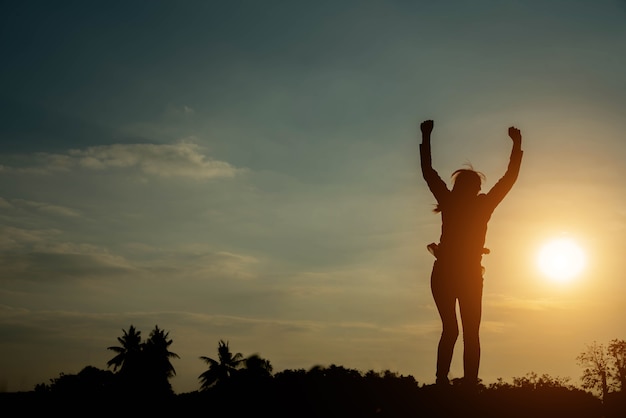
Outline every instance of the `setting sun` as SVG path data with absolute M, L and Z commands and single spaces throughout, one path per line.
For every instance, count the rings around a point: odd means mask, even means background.
M 573 240 L 568 238 L 558 238 L 550 241 L 543 245 L 539 251 L 537 258 L 537 263 L 541 272 L 549 278 L 555 281 L 562 282 L 566 282 L 572 279 L 581 273 L 586 263 L 586 257 L 584 252 L 580 246 Z

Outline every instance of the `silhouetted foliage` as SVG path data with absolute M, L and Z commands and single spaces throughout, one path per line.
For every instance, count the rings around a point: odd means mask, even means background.
M 148 339 L 142 346 L 142 379 L 144 382 L 144 386 L 150 388 L 151 391 L 163 394 L 169 394 L 173 393 L 168 379 L 176 375 L 175 370 L 169 359 L 180 358 L 177 354 L 169 351 L 169 347 L 174 340 L 168 339 L 169 333 L 162 330 L 155 326 Z
M 273 368 L 269 360 L 262 358 L 257 354 L 253 354 L 243 360 L 243 367 L 236 372 L 236 379 L 241 381 L 244 385 L 261 385 L 267 383 L 272 377 Z
M 586 350 L 577 356 L 578 364 L 583 367 L 583 374 L 581 378 L 583 388 L 593 390 L 598 390 L 604 400 L 609 391 L 609 366 L 605 348 L 603 345 L 594 341 L 591 345 L 588 345 Z
M 545 388 L 562 388 L 571 389 L 574 387 L 568 383 L 570 379 L 568 378 L 554 377 L 544 374 L 540 376 L 534 372 L 530 372 L 522 377 L 513 377 L 513 387 L 522 388 L 529 388 L 535 390 Z
M 201 389 L 205 390 L 219 383 L 225 384 L 236 372 L 241 367 L 243 360 L 243 355 L 240 353 L 231 353 L 227 342 L 220 340 L 218 344 L 218 360 L 205 356 L 201 356 L 200 359 L 209 364 L 209 368 L 198 377 L 201 383 Z
M 168 379 L 175 375 L 175 370 L 170 361 L 174 358 L 180 358 L 177 354 L 169 351 L 169 347 L 173 342 L 169 337 L 169 333 L 156 326 L 151 332 L 149 337 L 145 342 L 141 342 L 141 333 L 132 324 L 127 331 L 123 330 L 123 336 L 118 338 L 119 346 L 107 347 L 118 354 L 106 363 L 108 367 L 113 366 L 115 372 L 119 367 L 119 371 L 116 375 L 117 379 L 117 386 L 121 395 L 145 396 L 152 394 L 169 395 L 174 394 Z
M 119 394 L 116 375 L 109 370 L 102 370 L 92 366 L 86 366 L 77 374 L 70 374 L 60 373 L 59 377 L 51 379 L 49 384 L 42 383 L 37 385 L 31 394 L 23 394 L 12 399 L 18 406 L 21 416 L 51 415 L 55 411 L 60 412 L 65 416 L 76 416 L 95 415 L 94 406 L 98 405 L 98 412 L 109 410 L 106 406 L 111 404 L 111 400 L 118 399 Z
M 130 325 L 128 332 L 123 329 L 123 336 L 117 338 L 117 339 L 121 346 L 111 346 L 106 349 L 116 352 L 116 356 L 107 362 L 107 366 L 109 367 L 113 366 L 116 372 L 119 366 L 121 373 L 135 373 L 134 370 L 138 368 L 140 353 L 141 355 L 141 332 L 137 330 L 133 325 Z
M 602 403 L 592 394 L 568 384 L 568 379 L 558 378 L 553 378 L 546 374 L 539 376 L 532 371 L 525 376 L 512 379 L 514 384 L 509 384 L 500 380 L 480 393 L 481 403 L 484 410 L 484 416 L 493 417 L 511 417 L 516 418 L 537 417 L 595 417 L 599 418 L 603 416 Z
M 258 416 L 315 418 L 320 417 L 396 417 L 437 418 L 441 417 L 522 418 L 624 418 L 626 414 L 626 399 L 623 392 L 609 392 L 603 402 L 593 394 L 570 384 L 569 379 L 531 372 L 507 382 L 500 378 L 492 384 L 469 384 L 463 379 L 453 379 L 450 385 L 421 385 L 411 376 L 403 376 L 389 370 L 378 372 L 370 370 L 365 373 L 338 365 L 316 366 L 309 369 L 287 369 L 274 374 L 271 363 L 257 354 L 245 357 L 239 353 L 232 353 L 227 342 L 221 340 L 218 345 L 218 360 L 202 357 L 210 365 L 206 381 L 214 384 L 201 385 L 201 390 L 173 395 L 168 379 L 176 374 L 169 360 L 178 356 L 168 350 L 172 343 L 167 333 L 156 326 L 147 341 L 141 344 L 138 331 L 132 327 L 119 338 L 118 356 L 108 362 L 109 367 L 117 365 L 117 373 L 88 366 L 75 375 L 62 373 L 47 384 L 38 384 L 33 392 L 0 394 L 0 400 L 7 411 L 17 409 L 23 416 L 53 415 L 59 413 L 64 416 L 107 415 L 119 414 L 143 416 L 152 415 L 194 416 L 205 410 L 209 416 Z M 141 372 L 135 380 L 129 382 L 126 370 L 136 370 L 131 361 L 124 367 L 130 357 L 119 355 L 128 353 L 130 347 L 136 347 L 139 339 L 139 350 L 137 368 Z M 130 382 L 137 384 L 135 388 L 129 387 Z M 614 344 L 619 353 L 620 344 Z
M 609 369 L 609 374 L 612 380 L 611 385 L 613 389 L 617 391 L 626 392 L 626 341 L 624 340 L 615 339 L 610 341 L 607 348 L 607 352 L 610 364 Z
M 102 370 L 92 366 L 86 366 L 77 374 L 67 374 L 61 373 L 58 378 L 50 379 L 50 384 L 37 384 L 34 391 L 38 392 L 57 394 L 86 395 L 108 394 L 113 391 L 115 380 L 115 375 L 110 371 L 106 370 Z
M 588 348 L 576 358 L 578 362 L 583 368 L 582 387 L 600 393 L 604 406 L 605 417 L 626 418 L 626 379 L 626 340 L 615 339 L 610 341 L 607 347 L 594 341 Z

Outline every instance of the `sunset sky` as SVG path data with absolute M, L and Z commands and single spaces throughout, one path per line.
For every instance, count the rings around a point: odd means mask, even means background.
M 276 371 L 334 364 L 361 370 L 389 370 L 414 376 L 421 385 L 434 383 L 436 347 L 441 325 L 429 289 L 432 258 L 425 246 L 439 239 L 440 217 L 431 212 L 435 202 L 420 174 L 418 150 L 420 121 L 433 118 L 433 164 L 444 179 L 468 162 L 486 175 L 485 192 L 504 174 L 511 148 L 508 126 L 522 129 L 524 156 L 520 177 L 489 223 L 483 305 L 481 378 L 488 383 L 536 372 L 578 380 L 583 371 L 574 359 L 588 344 L 626 338 L 626 186 L 626 1 L 572 1 L 249 1 L 59 1 L 11 1 L 0 7 L 0 391 L 22 391 L 90 365 L 104 369 L 115 353 L 107 350 L 132 323 L 146 338 L 155 325 L 170 332 L 177 376 L 170 381 L 177 393 L 199 389 L 198 375 L 207 369 L 200 356 L 216 357 L 218 340 L 228 340 L 233 351 L 267 357 Z M 550 282 L 535 266 L 540 245 L 554 237 L 571 237 L 584 249 L 588 262 L 582 274 L 567 283 Z M 450 377 L 462 377 L 462 339 L 458 341 Z

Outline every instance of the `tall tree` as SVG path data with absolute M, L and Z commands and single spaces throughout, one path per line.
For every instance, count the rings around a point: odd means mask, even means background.
M 109 367 L 113 366 L 115 372 L 120 367 L 120 373 L 126 374 L 134 372 L 140 367 L 141 343 L 141 332 L 139 331 L 131 324 L 128 331 L 124 330 L 122 337 L 116 338 L 121 346 L 115 346 L 107 347 L 107 349 L 115 352 L 117 355 L 107 362 L 107 366 Z
M 167 378 L 170 378 L 176 375 L 175 370 L 170 360 L 176 358 L 180 358 L 177 354 L 169 351 L 169 346 L 173 343 L 173 339 L 168 339 L 169 333 L 161 329 L 157 326 L 152 330 L 148 340 L 143 344 L 143 349 L 149 362 L 151 367 L 155 368 L 159 374 L 161 374 Z
M 609 387 L 609 367 L 604 346 L 594 341 L 592 345 L 587 346 L 587 350 L 583 352 L 576 358 L 578 362 L 584 369 L 581 379 L 583 388 L 601 391 L 602 399 L 606 399 Z
M 173 393 L 171 386 L 168 379 L 176 374 L 170 360 L 180 356 L 168 350 L 173 341 L 169 337 L 169 333 L 156 326 L 151 332 L 148 339 L 144 342 L 141 341 L 141 333 L 132 324 L 127 331 L 123 329 L 123 336 L 118 338 L 119 346 L 108 347 L 108 349 L 117 352 L 116 356 L 107 362 L 108 367 L 113 366 L 115 372 L 119 368 L 117 379 L 120 390 L 128 394 L 169 394 Z
M 175 353 L 168 350 L 173 341 L 169 337 L 169 333 L 161 329 L 157 325 L 151 332 L 149 338 L 142 346 L 142 363 L 143 367 L 142 380 L 144 389 L 152 393 L 171 394 L 172 389 L 168 379 L 176 375 L 175 370 L 170 360 L 176 358 L 181 358 Z
M 237 371 L 242 365 L 244 358 L 241 353 L 237 353 L 233 354 L 230 350 L 227 342 L 220 340 L 218 344 L 218 360 L 204 356 L 199 358 L 209 365 L 209 368 L 199 376 L 199 378 L 201 385 L 201 390 L 205 390 L 219 383 L 227 382 Z
M 626 340 L 613 339 L 608 345 L 607 349 L 610 365 L 610 374 L 613 381 L 613 387 L 619 391 L 626 392 Z

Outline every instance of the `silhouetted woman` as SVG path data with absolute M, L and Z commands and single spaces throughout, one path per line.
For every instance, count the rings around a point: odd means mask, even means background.
M 489 252 L 484 247 L 488 221 L 496 207 L 510 190 L 517 178 L 522 160 L 521 139 L 520 130 L 510 126 L 508 133 L 513 142 L 508 168 L 505 174 L 487 194 L 480 193 L 483 175 L 471 169 L 461 169 L 454 172 L 452 176 L 454 184 L 452 190 L 447 189 L 446 184 L 432 167 L 430 138 L 434 123 L 431 119 L 421 123 L 422 141 L 420 145 L 421 166 L 424 179 L 437 201 L 435 212 L 440 212 L 442 219 L 440 243 L 427 246 L 436 258 L 431 275 L 431 289 L 444 328 L 438 346 L 436 380 L 437 384 L 449 384 L 448 376 L 455 343 L 459 334 L 456 313 L 456 303 L 458 299 L 463 331 L 464 351 L 463 355 L 464 375 L 464 383 L 477 384 L 480 358 L 479 328 L 481 319 L 483 280 L 482 255 Z

